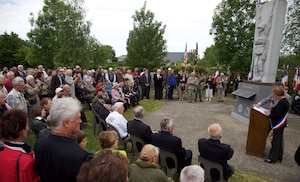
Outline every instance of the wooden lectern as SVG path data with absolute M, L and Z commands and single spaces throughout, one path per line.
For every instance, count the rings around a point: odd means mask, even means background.
M 266 144 L 266 139 L 268 135 L 269 126 L 270 120 L 264 113 L 263 115 L 264 108 L 259 108 L 253 107 L 255 108 L 251 108 L 250 115 L 250 119 L 248 131 L 247 143 L 246 148 L 246 152 L 247 154 L 263 158 Z

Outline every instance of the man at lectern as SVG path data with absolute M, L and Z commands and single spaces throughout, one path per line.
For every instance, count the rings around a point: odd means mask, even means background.
M 270 127 L 271 129 L 270 134 L 271 146 L 272 146 L 269 152 L 268 158 L 263 161 L 270 163 L 274 163 L 278 161 L 280 162 L 282 161 L 283 151 L 283 133 L 284 129 L 286 126 L 286 121 L 289 109 L 289 103 L 287 99 L 285 98 L 284 94 L 284 90 L 282 87 L 278 86 L 272 89 L 273 95 L 274 98 L 278 101 L 277 104 L 265 113 L 270 119 Z
M 254 104 L 254 106 L 259 107 L 265 104 L 270 103 L 270 108 L 274 107 L 278 102 L 279 101 L 275 99 L 273 95 L 273 94 L 272 92 L 269 96 L 263 99 L 256 104 Z M 281 87 L 284 91 L 284 95 L 287 100 L 288 100 L 289 104 L 290 105 L 291 105 L 292 99 L 291 97 L 287 92 L 285 88 L 286 88 L 282 82 L 275 82 L 273 88 L 277 87 Z

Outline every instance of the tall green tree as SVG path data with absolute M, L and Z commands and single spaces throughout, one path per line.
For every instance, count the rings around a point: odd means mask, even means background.
M 94 68 L 100 66 L 98 65 L 103 65 L 105 64 L 107 60 L 111 60 L 115 58 L 115 50 L 109 45 L 102 45 L 96 38 L 92 37 L 89 39 L 88 46 L 89 53 L 88 56 L 89 56 L 88 60 L 90 60 L 90 66 L 89 64 L 87 68 Z
M 84 0 L 44 0 L 44 5 L 42 11 L 39 12 L 36 20 L 32 14 L 31 15 L 30 21 L 32 28 L 28 34 L 29 40 L 32 44 L 30 51 L 27 57 L 31 64 L 44 64 L 45 67 L 64 66 L 68 65 L 73 66 L 79 64 L 85 67 L 89 64 L 90 60 L 87 60 L 88 56 L 88 41 L 90 37 L 90 22 L 84 20 L 85 16 L 85 11 L 83 7 L 84 3 Z
M 210 32 L 214 37 L 215 45 L 217 56 L 218 62 L 222 65 L 230 65 L 232 70 L 238 70 L 250 68 L 253 46 L 255 23 L 254 19 L 255 17 L 255 4 L 254 0 L 251 1 L 247 0 L 224 0 L 219 4 L 218 4 L 214 12 L 212 27 Z
M 214 45 L 209 46 L 211 47 L 206 48 L 205 53 L 204 51 L 204 56 L 201 60 L 201 64 L 205 65 L 207 67 L 216 66 L 218 64 L 217 53 L 218 55 L 216 48 L 216 46 Z
M 127 56 L 126 63 L 131 67 L 141 67 L 139 68 L 145 67 L 151 70 L 158 67 L 163 63 L 163 59 L 167 53 L 166 41 L 163 36 L 164 36 L 166 25 L 164 25 L 160 22 L 154 20 L 154 13 L 146 9 L 146 1 L 143 7 L 138 11 L 136 10 L 134 15 L 132 16 L 133 20 L 133 30 L 129 31 L 129 36 L 127 40 Z
M 25 41 L 20 38 L 19 38 L 17 34 L 13 32 L 10 33 L 12 34 L 7 34 L 7 32 L 3 33 L 5 34 L 0 35 L 0 67 L 4 67 L 5 66 L 9 67 L 20 64 L 27 65 L 28 65 L 25 59 L 27 51 L 27 45 Z
M 300 24 L 300 1 L 298 0 L 288 0 L 289 4 L 286 16 L 285 28 L 284 28 L 282 52 L 285 55 L 295 56 L 299 58 L 300 56 L 300 34 L 299 30 Z

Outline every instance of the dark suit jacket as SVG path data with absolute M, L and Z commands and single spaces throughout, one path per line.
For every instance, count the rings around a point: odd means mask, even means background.
M 148 80 L 147 80 L 145 75 L 147 73 L 145 73 L 143 74 L 142 74 L 141 78 L 141 82 L 143 85 L 148 84 L 152 83 L 151 82 L 151 76 L 149 72 L 148 75 Z
M 55 91 L 55 89 L 59 87 L 61 85 L 58 75 L 54 75 L 53 77 L 52 75 L 51 84 L 51 85 L 54 91 Z M 62 84 L 65 84 L 63 77 L 62 79 Z
M 157 77 L 157 73 L 155 73 L 153 77 L 154 85 L 155 86 L 160 87 L 164 86 L 162 85 L 163 83 L 163 76 L 161 73 L 158 79 Z
M 178 166 L 179 170 L 177 171 L 181 171 L 182 168 L 184 168 L 186 163 L 185 158 L 186 155 L 185 148 L 182 147 L 182 142 L 180 138 L 175 136 L 169 132 L 166 132 L 162 131 L 160 132 L 152 135 L 152 144 L 160 148 L 161 149 L 175 154 L 177 158 Z
M 152 131 L 150 127 L 142 122 L 142 121 L 135 118 L 135 119 L 128 122 L 127 127 L 128 133 L 129 133 L 138 137 L 144 140 L 145 143 L 151 143 L 152 139 L 151 137 L 152 135 Z
M 107 116 L 108 116 L 110 112 L 104 107 L 104 105 L 98 102 L 94 105 L 94 109 L 103 120 L 105 120 Z
M 220 163 L 223 167 L 224 174 L 224 178 L 227 179 L 231 176 L 233 171 L 232 167 L 228 165 L 227 160 L 231 159 L 233 155 L 234 152 L 230 145 L 226 144 L 220 143 L 220 140 L 208 139 L 203 138 L 198 140 L 198 149 L 200 153 L 200 155 L 204 158 L 214 162 Z

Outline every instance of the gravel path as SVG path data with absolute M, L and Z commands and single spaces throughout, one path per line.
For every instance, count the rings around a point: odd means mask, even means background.
M 167 101 L 166 99 L 164 107 L 150 114 L 145 115 L 144 122 L 150 125 L 152 130 L 160 130 L 159 124 L 161 119 L 166 116 L 174 118 L 175 128 L 174 134 L 182 139 L 183 145 L 186 149 L 191 149 L 193 152 L 193 160 L 197 162 L 198 151 L 197 144 L 198 138 L 208 137 L 207 130 L 208 126 L 213 123 L 218 122 L 223 129 L 223 136 L 221 141 L 231 145 L 235 152 L 232 159 L 228 162 L 235 168 L 254 173 L 280 181 L 298 181 L 300 176 L 300 169 L 294 160 L 294 154 L 300 142 L 299 138 L 300 134 L 300 116 L 293 114 L 289 114 L 288 119 L 288 126 L 284 132 L 285 141 L 284 154 L 282 163 L 271 164 L 263 162 L 262 158 L 251 156 L 246 154 L 246 146 L 248 127 L 249 126 L 231 117 L 231 113 L 234 108 L 234 102 L 226 101 L 222 103 L 216 101 L 189 103 L 185 101 Z M 270 148 L 270 143 L 268 139 L 267 140 L 265 153 L 266 156 Z

